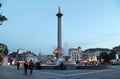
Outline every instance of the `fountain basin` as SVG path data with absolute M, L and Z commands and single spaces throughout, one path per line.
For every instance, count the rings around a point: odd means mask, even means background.
M 64 65 L 62 69 L 63 70 L 72 70 L 85 69 L 108 69 L 112 68 L 111 65 L 97 65 L 99 66 L 93 65 L 82 66 L 80 65 L 72 65 L 74 64 L 70 65 L 72 64 L 66 64 L 68 65 Z M 41 69 L 46 70 L 61 70 L 61 66 L 51 65 L 41 65 Z

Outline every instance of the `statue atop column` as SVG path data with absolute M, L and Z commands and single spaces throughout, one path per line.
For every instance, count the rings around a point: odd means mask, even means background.
M 63 52 L 62 45 L 62 29 L 61 22 L 61 18 L 63 15 L 61 12 L 60 7 L 58 7 L 58 13 L 56 15 L 58 19 L 58 24 L 57 37 L 57 47 L 54 52 L 55 57 L 57 58 L 61 58 L 62 56 L 62 50 Z

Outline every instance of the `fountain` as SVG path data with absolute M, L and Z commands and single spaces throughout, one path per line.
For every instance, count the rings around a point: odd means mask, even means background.
M 55 61 L 41 65 L 41 68 L 44 69 L 65 69 L 69 70 L 74 69 L 79 69 L 83 68 L 81 69 L 92 68 L 99 68 L 97 67 L 101 68 L 105 68 L 102 66 L 98 67 L 100 66 L 85 66 L 77 65 L 75 61 L 70 60 L 70 57 L 68 56 L 64 56 L 62 45 L 62 36 L 61 32 L 62 34 L 61 23 L 61 17 L 64 15 L 61 13 L 60 6 L 59 9 L 57 10 L 59 10 L 57 14 L 56 15 L 58 18 L 58 25 L 57 40 L 57 47 L 54 51 L 53 53 L 54 57 L 53 60 Z

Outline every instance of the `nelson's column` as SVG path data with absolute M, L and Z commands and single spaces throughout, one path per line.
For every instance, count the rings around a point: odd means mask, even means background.
M 55 52 L 53 52 L 55 57 L 57 58 L 61 58 L 63 55 L 62 42 L 62 32 L 61 21 L 61 17 L 64 15 L 61 13 L 60 6 L 58 9 L 58 13 L 56 15 L 58 19 L 58 24 L 57 37 L 57 48 L 53 51 Z

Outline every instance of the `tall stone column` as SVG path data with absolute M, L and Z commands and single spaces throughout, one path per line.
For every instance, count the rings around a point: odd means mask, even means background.
M 63 49 L 62 51 L 62 29 L 61 22 L 61 18 L 63 15 L 61 12 L 60 8 L 59 6 L 58 13 L 56 15 L 58 19 L 58 23 L 57 36 L 57 48 L 54 50 L 54 54 L 56 58 L 61 58 L 63 54 L 62 53 Z
M 57 41 L 58 45 L 57 43 L 57 48 L 61 49 L 62 47 L 62 31 L 61 22 L 61 18 L 63 15 L 61 12 L 60 8 L 59 6 L 59 10 L 57 14 L 56 15 L 58 18 L 58 34 L 57 32 L 58 36 Z

